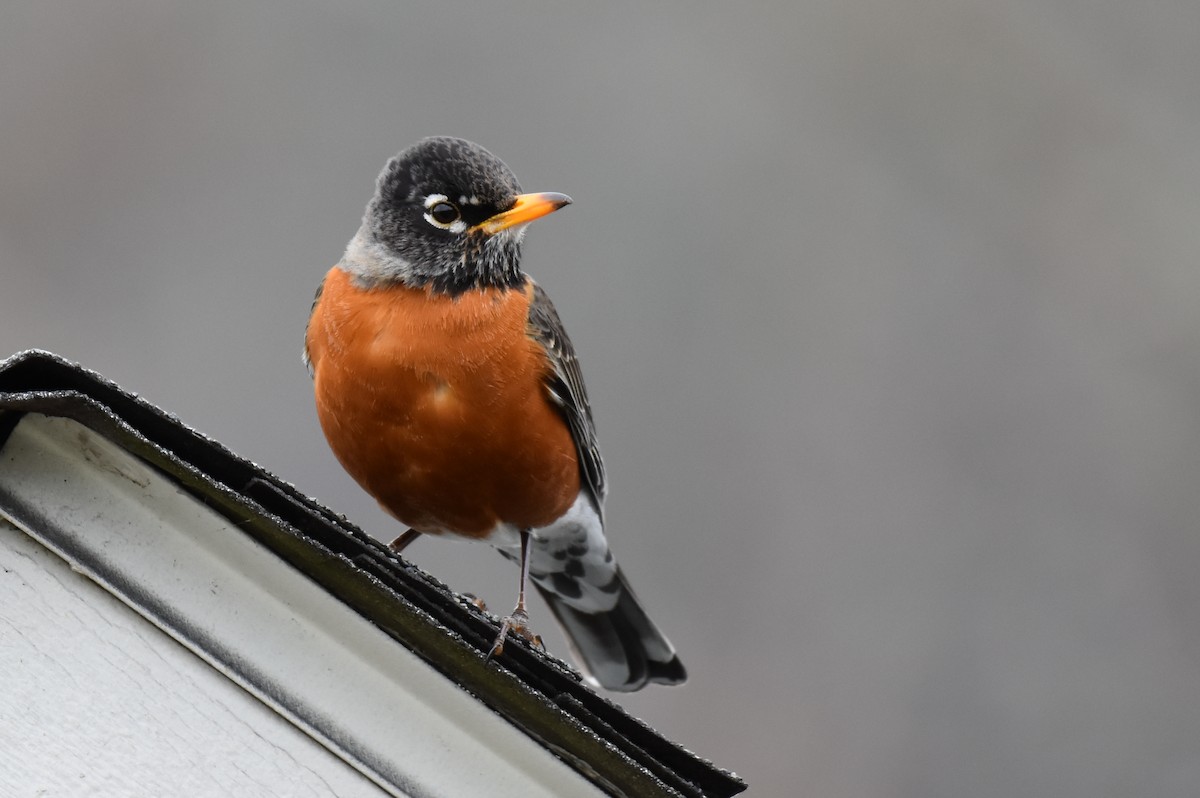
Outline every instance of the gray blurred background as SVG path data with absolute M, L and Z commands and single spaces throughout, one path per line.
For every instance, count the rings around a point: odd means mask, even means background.
M 78 360 L 146 397 L 387 539 L 399 531 L 341 471 L 322 442 L 299 352 L 312 292 L 352 236 L 384 160 L 424 134 L 474 138 L 508 161 L 527 189 L 567 191 L 577 203 L 529 230 L 525 266 L 552 294 L 582 357 L 611 478 L 610 535 L 631 579 L 692 670 L 689 685 L 617 698 L 667 735 L 748 779 L 754 794 L 875 798 L 1200 795 L 1200 218 L 1200 4 L 1006 0 L 694 4 L 520 4 L 507 8 L 382 2 L 7 2 L 0 12 L 0 355 L 38 346 Z M 514 600 L 515 569 L 484 547 L 424 540 L 409 551 L 419 565 L 502 611 Z

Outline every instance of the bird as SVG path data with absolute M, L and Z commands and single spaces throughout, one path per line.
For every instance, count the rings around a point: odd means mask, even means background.
M 485 660 L 499 657 L 510 632 L 540 645 L 529 624 L 525 587 L 531 579 L 565 633 L 570 650 L 588 682 L 613 691 L 635 691 L 651 683 L 681 684 L 688 676 L 672 644 L 649 617 L 613 555 L 605 533 L 606 470 L 597 443 L 595 425 L 576 352 L 548 295 L 521 268 L 522 243 L 528 224 L 573 202 L 566 194 L 524 193 L 510 167 L 486 149 L 465 139 L 437 136 L 421 140 L 389 159 L 380 173 L 359 228 L 316 292 L 305 333 L 304 359 L 312 376 L 318 420 L 332 452 L 350 476 L 407 530 L 389 544 L 398 553 L 419 536 L 449 536 L 487 542 L 520 566 L 516 608 L 505 618 Z

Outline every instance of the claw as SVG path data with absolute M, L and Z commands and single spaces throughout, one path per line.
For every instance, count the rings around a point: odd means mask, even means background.
M 462 593 L 462 597 L 468 600 L 473 606 L 482 611 L 487 611 L 487 607 L 485 601 L 481 598 L 470 593 Z
M 517 607 L 512 614 L 503 618 L 500 631 L 484 659 L 485 666 L 494 656 L 500 656 L 503 652 L 505 639 L 510 632 L 519 636 L 535 647 L 544 651 L 544 645 L 539 635 L 533 633 L 529 627 L 528 615 L 523 608 Z
M 525 586 L 528 578 L 529 560 L 529 530 L 521 530 L 521 563 L 520 586 L 517 605 L 511 614 L 502 619 L 500 631 L 484 659 L 484 664 L 487 665 L 493 657 L 502 654 L 505 640 L 510 631 L 520 636 L 533 645 L 544 651 L 544 646 L 540 637 L 530 630 L 525 598 Z

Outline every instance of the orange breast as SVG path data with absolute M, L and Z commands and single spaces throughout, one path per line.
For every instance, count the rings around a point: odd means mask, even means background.
M 542 348 L 525 333 L 532 289 L 471 291 L 453 298 L 399 285 L 365 290 L 354 285 L 348 275 L 336 267 L 329 272 L 309 324 L 306 347 L 313 366 L 318 417 L 329 444 L 346 471 L 395 518 L 419 531 L 483 537 L 501 522 L 524 528 L 548 525 L 562 515 L 574 501 L 580 488 L 576 451 L 567 426 L 547 397 L 542 381 L 549 366 Z

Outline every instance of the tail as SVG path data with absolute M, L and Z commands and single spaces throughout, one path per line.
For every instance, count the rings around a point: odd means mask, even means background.
M 614 558 L 604 533 L 602 520 L 590 502 L 582 497 L 574 509 L 553 525 L 540 529 L 530 536 L 528 577 L 544 598 L 567 637 L 573 658 L 590 680 L 611 691 L 634 692 L 650 683 L 681 684 L 688 676 L 671 643 L 648 616 Z M 496 546 L 504 556 L 520 564 L 521 546 Z
M 686 680 L 687 674 L 672 645 L 648 616 L 620 570 L 617 566 L 611 582 L 603 587 L 603 592 L 616 596 L 611 608 L 590 612 L 579 608 L 565 598 L 545 587 L 537 580 L 533 580 L 566 634 L 574 657 L 588 676 L 608 690 L 626 692 L 639 690 L 649 683 L 680 684 Z

